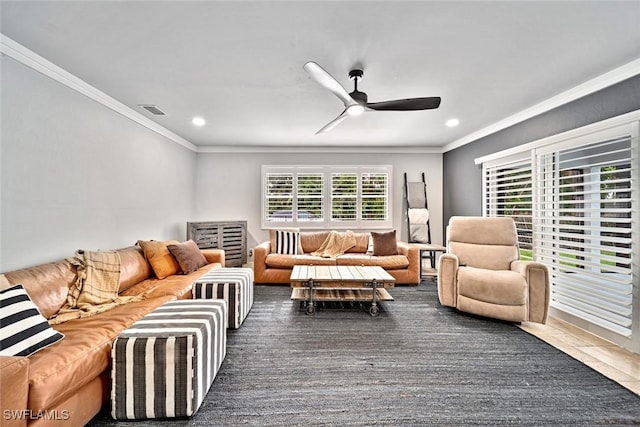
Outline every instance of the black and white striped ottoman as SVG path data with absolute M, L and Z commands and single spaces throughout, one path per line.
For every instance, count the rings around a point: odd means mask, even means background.
M 225 324 L 228 310 L 225 300 L 179 300 L 166 303 L 144 317 L 120 334 L 113 343 L 112 360 L 111 414 L 114 419 L 135 419 L 180 417 L 191 416 L 198 410 L 214 379 L 226 354 L 226 331 Z
M 250 311 L 254 301 L 253 278 L 253 269 L 249 268 L 215 268 L 210 271 L 196 280 L 193 286 L 192 294 L 194 299 L 223 299 L 227 302 L 228 308 L 228 327 L 235 329 L 239 328 Z

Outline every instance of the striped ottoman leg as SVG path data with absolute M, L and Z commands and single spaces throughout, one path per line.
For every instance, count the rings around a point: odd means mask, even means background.
M 215 268 L 210 271 L 196 280 L 193 287 L 192 294 L 194 299 L 223 299 L 227 302 L 229 310 L 228 316 L 228 327 L 235 329 L 239 328 L 245 319 L 252 307 L 254 300 L 253 277 L 253 270 L 249 268 Z
M 135 419 L 191 416 L 198 410 L 216 375 L 226 354 L 226 330 L 224 326 L 227 315 L 226 301 L 221 300 L 180 300 L 166 303 L 135 323 L 119 335 L 114 342 L 112 350 L 112 367 L 111 414 L 114 419 Z

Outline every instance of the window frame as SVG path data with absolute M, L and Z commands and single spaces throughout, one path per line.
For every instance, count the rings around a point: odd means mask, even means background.
M 566 311 L 566 307 L 551 300 L 550 313 L 562 319 L 594 333 L 635 352 L 640 352 L 640 285 L 638 281 L 640 274 L 640 241 L 640 220 L 638 198 L 640 191 L 640 172 L 638 162 L 640 150 L 640 110 L 625 114 L 565 132 L 475 159 L 475 164 L 482 164 L 483 172 L 483 195 L 482 207 L 483 215 L 488 216 L 488 205 L 491 201 L 486 189 L 487 169 L 491 167 L 499 167 L 518 160 L 525 161 L 530 158 L 532 171 L 539 178 L 532 178 L 534 208 L 532 226 L 534 231 L 533 248 L 533 259 L 546 264 L 543 244 L 546 243 L 540 235 L 542 228 L 545 224 L 541 212 L 549 211 L 548 201 L 554 200 L 554 194 L 560 194 L 559 190 L 549 193 L 550 187 L 541 185 L 544 180 L 555 179 L 557 186 L 560 182 L 552 170 L 548 170 L 551 175 L 541 175 L 545 160 L 544 154 L 560 153 L 564 151 L 615 140 L 619 138 L 631 138 L 630 163 L 627 171 L 624 166 L 621 171 L 630 174 L 630 187 L 621 190 L 631 195 L 627 198 L 631 204 L 631 248 L 626 253 L 630 252 L 632 293 L 631 312 L 627 314 L 631 321 L 630 330 L 616 330 L 611 327 L 573 310 Z M 588 197 L 582 202 L 587 210 L 600 209 L 604 200 Z M 551 291 L 553 297 L 555 282 L 554 274 L 561 274 L 557 264 L 558 260 L 551 260 L 550 269 Z M 597 170 L 592 169 L 581 172 L 588 175 L 598 174 L 597 179 L 601 186 L 605 172 L 602 168 Z M 609 274 L 613 268 L 598 264 L 596 270 Z M 585 253 L 585 259 L 579 261 L 586 263 L 596 256 Z M 596 221 L 596 225 L 604 222 L 603 217 Z M 582 186 L 593 185 L 589 181 Z M 587 187 L 586 193 L 594 190 Z M 620 167 L 624 163 L 620 163 L 614 167 Z M 600 255 L 605 253 L 600 249 Z
M 300 166 L 278 165 L 263 165 L 261 173 L 262 180 L 261 199 L 261 225 L 262 229 L 276 228 L 331 229 L 389 229 L 393 227 L 392 211 L 393 191 L 393 167 L 389 165 L 304 165 Z M 323 178 L 322 217 L 317 220 L 306 220 L 297 217 L 298 205 L 297 177 L 301 174 L 321 174 Z M 270 214 L 268 205 L 267 182 L 269 174 L 291 174 L 293 184 L 291 218 L 281 221 L 269 221 Z M 356 174 L 356 191 L 354 197 L 356 201 L 355 218 L 351 220 L 347 219 L 337 220 L 333 218 L 333 212 L 332 201 L 335 197 L 332 188 L 332 176 Z M 363 200 L 370 198 L 366 193 L 363 197 L 363 176 L 368 174 L 381 174 L 386 176 L 386 194 L 384 210 L 385 219 L 379 220 L 363 219 Z

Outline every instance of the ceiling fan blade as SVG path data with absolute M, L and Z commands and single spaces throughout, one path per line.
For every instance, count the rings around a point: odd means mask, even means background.
M 315 81 L 336 95 L 343 103 L 345 107 L 356 103 L 342 85 L 318 64 L 312 61 L 306 63 L 303 67 Z
M 441 97 L 425 97 L 423 98 L 416 98 L 404 99 L 371 103 L 367 103 L 368 108 L 379 111 L 405 111 L 420 110 L 435 109 L 439 107 L 441 101 Z
M 346 109 L 339 115 L 339 116 L 332 121 L 316 132 L 316 135 L 322 133 L 328 132 L 329 131 L 335 127 L 345 119 L 349 116 Z

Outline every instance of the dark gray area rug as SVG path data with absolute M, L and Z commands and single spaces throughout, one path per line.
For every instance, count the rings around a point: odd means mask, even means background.
M 299 303 L 290 301 L 290 288 L 283 286 L 256 286 L 254 306 L 240 330 L 228 332 L 227 356 L 199 412 L 189 420 L 114 422 L 105 410 L 92 421 L 91 426 L 149 426 L 164 425 L 205 426 L 376 425 L 552 425 L 557 426 L 640 425 L 640 397 L 512 324 L 463 314 L 438 303 L 435 281 L 425 281 L 418 287 L 400 287 L 390 290 L 396 301 L 383 303 L 380 316 L 370 317 L 366 306 L 354 305 L 319 307 L 315 315 L 307 316 Z

